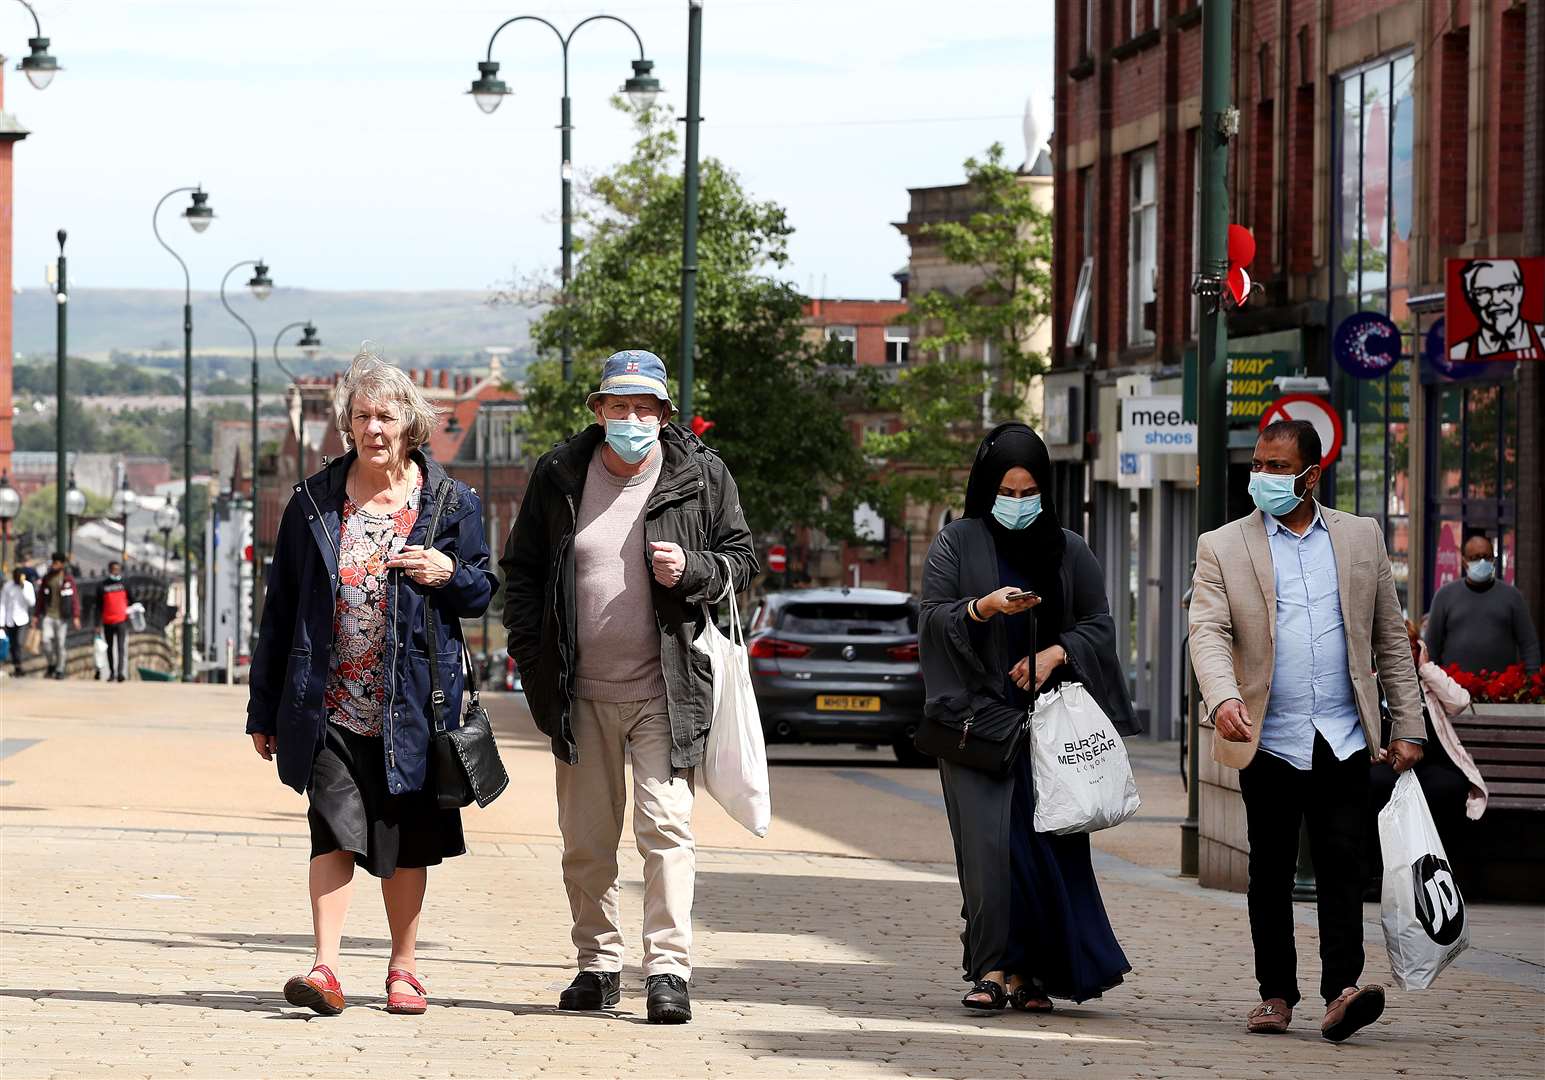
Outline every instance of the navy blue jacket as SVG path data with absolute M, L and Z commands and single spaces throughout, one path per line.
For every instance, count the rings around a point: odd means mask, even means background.
M 247 733 L 276 734 L 279 779 L 299 791 L 306 790 L 327 723 L 323 699 L 333 642 L 341 520 L 347 476 L 356 456 L 352 451 L 298 485 L 285 510 L 268 576 L 259 639 L 252 662 Z M 459 723 L 464 685 L 460 619 L 481 617 L 497 584 L 489 560 L 479 498 L 467 485 L 454 480 L 432 545 L 457 563 L 450 581 L 436 588 L 425 587 L 392 570 L 390 634 L 386 644 L 387 680 L 382 744 L 389 792 L 398 794 L 423 788 L 431 731 L 429 662 L 439 663 L 440 682 L 447 699 L 441 713 L 448 727 Z M 405 543 L 424 545 L 438 485 L 449 478 L 443 467 L 421 453 L 413 453 L 424 479 L 419 518 Z M 440 631 L 434 643 L 426 642 L 425 603 L 434 605 Z

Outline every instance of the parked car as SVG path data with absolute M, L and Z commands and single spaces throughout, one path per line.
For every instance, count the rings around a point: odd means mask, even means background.
M 801 590 L 769 594 L 755 610 L 747 635 L 752 681 L 767 742 L 852 743 L 891 746 L 902 764 L 931 765 L 933 760 L 915 749 L 912 741 L 923 712 L 924 692 L 918 653 L 918 603 L 909 593 L 869 588 Z

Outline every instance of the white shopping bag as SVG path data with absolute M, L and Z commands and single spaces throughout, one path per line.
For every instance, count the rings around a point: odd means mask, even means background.
M 1384 863 L 1381 912 L 1385 941 L 1394 980 L 1403 990 L 1422 990 L 1430 986 L 1440 972 L 1470 945 L 1470 934 L 1465 907 L 1417 777 L 1408 769 L 1397 778 L 1390 800 L 1378 816 L 1378 828 Z
M 134 603 L 125 610 L 133 632 L 144 632 L 147 627 L 147 620 L 144 606 L 139 603 Z
M 729 561 L 725 558 L 726 592 L 730 602 L 731 637 L 726 637 L 711 620 L 692 646 L 709 657 L 713 679 L 713 716 L 707 737 L 703 765 L 703 778 L 710 794 L 732 818 L 759 838 L 765 836 L 771 823 L 770 790 L 764 736 L 749 671 L 749 661 L 740 620 Z
M 1063 834 L 1092 832 L 1115 826 L 1133 816 L 1142 804 L 1121 735 L 1081 683 L 1067 683 L 1037 698 L 1032 716 L 1031 731 L 1032 768 L 1035 799 L 1033 827 L 1036 832 Z

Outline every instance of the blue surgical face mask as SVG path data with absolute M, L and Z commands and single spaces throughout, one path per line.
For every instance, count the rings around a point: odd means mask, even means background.
M 651 422 L 613 419 L 607 419 L 605 423 L 606 429 L 606 442 L 623 461 L 629 464 L 637 464 L 643 461 L 659 439 L 659 424 Z
M 1041 512 L 1041 497 L 1039 493 L 1027 497 L 1017 498 L 1001 495 L 997 496 L 992 509 L 993 516 L 1004 528 L 1012 530 L 1021 530 L 1033 523 Z
M 1310 471 L 1306 468 L 1302 473 L 1292 475 L 1255 472 L 1250 475 L 1248 490 L 1256 506 L 1263 512 L 1279 517 L 1288 514 L 1302 502 L 1302 497 L 1296 493 L 1296 480 Z
M 1495 575 L 1495 564 L 1490 558 L 1476 559 L 1466 565 L 1466 576 L 1471 582 L 1479 585 L 1491 582 Z

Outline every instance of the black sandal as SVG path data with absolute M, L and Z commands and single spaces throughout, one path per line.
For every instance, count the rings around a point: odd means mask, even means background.
M 1008 1004 L 1018 1011 L 1034 1013 L 1050 1013 L 1056 1007 L 1046 995 L 1030 984 L 1022 984 L 1008 993 Z
M 1008 996 L 1003 986 L 995 981 L 985 979 L 976 982 L 971 989 L 962 999 L 962 1004 L 965 1008 L 980 1011 L 1001 1011 L 1008 1002 Z M 990 1000 L 985 1002 L 973 1000 L 974 995 L 987 994 Z

